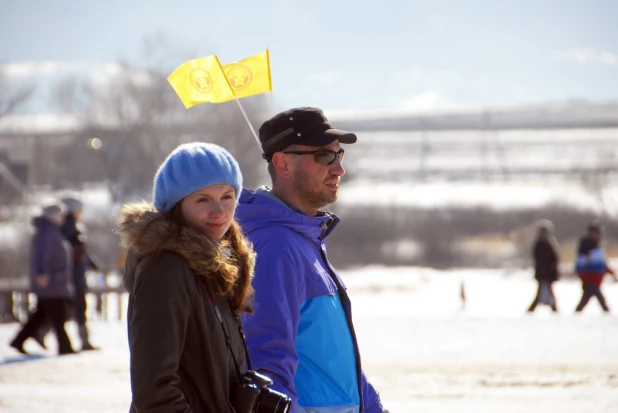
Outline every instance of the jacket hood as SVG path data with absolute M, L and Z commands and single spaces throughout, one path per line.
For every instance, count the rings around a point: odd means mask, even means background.
M 137 265 L 143 256 L 164 251 L 174 252 L 184 258 L 194 273 L 203 278 L 210 278 L 213 273 L 224 270 L 221 265 L 216 263 L 226 260 L 215 259 L 222 253 L 217 244 L 204 235 L 193 229 L 185 226 L 180 226 L 170 219 L 156 210 L 153 205 L 146 203 L 137 203 L 126 205 L 122 208 L 117 231 L 120 237 L 122 247 L 128 251 L 124 277 L 124 285 L 130 291 L 135 279 Z
M 255 191 L 243 189 L 236 212 L 236 217 L 247 235 L 266 226 L 278 225 L 283 226 L 301 234 L 312 241 L 318 243 L 331 233 L 340 220 L 337 216 L 331 213 L 319 211 L 319 216 L 311 217 L 295 211 L 280 201 L 272 198 L 274 196 L 267 194 L 268 190 L 261 188 Z
M 61 228 L 46 218 L 42 216 L 37 216 L 39 217 L 34 217 L 31 222 L 34 227 L 38 229 L 54 229 L 59 231 L 60 229 Z

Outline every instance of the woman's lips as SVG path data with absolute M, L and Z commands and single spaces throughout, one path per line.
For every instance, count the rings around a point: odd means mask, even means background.
M 207 223 L 206 225 L 212 229 L 215 230 L 220 230 L 224 227 L 224 223 Z

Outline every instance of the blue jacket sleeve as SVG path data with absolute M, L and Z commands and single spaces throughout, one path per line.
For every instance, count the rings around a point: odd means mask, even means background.
M 383 413 L 384 409 L 383 408 L 380 397 L 378 393 L 373 386 L 368 380 L 363 370 L 361 380 L 362 378 L 363 404 L 363 413 Z
M 253 368 L 270 377 L 274 383 L 272 388 L 289 396 L 293 402 L 291 413 L 298 413 L 298 400 L 294 385 L 294 379 L 298 364 L 298 357 L 295 346 L 295 341 L 298 329 L 303 290 L 293 255 L 279 237 L 286 234 L 274 234 L 271 229 L 266 235 L 253 233 L 251 239 L 257 254 L 253 285 L 255 290 L 254 313 L 245 317 L 245 333 Z M 273 239 L 277 239 L 276 243 L 268 241 Z

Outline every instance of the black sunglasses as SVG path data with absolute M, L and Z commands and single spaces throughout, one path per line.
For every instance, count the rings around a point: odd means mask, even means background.
M 318 163 L 325 166 L 330 165 L 336 160 L 342 161 L 345 153 L 344 149 L 340 149 L 339 151 L 335 151 L 326 149 L 319 149 L 321 150 L 309 151 L 283 151 L 283 153 L 288 154 L 305 155 L 310 154 L 314 155 L 314 160 Z

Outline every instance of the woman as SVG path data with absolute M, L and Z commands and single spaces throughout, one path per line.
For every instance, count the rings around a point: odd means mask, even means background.
M 253 292 L 251 284 L 255 255 L 234 219 L 235 208 L 242 186 L 242 177 L 238 164 L 226 150 L 214 144 L 190 143 L 177 147 L 161 165 L 154 178 L 154 205 L 141 203 L 123 206 L 118 230 L 123 244 L 129 251 L 125 269 L 125 286 L 129 292 L 128 326 L 131 360 L 132 412 L 231 412 L 230 392 L 245 371 L 245 355 L 238 311 L 251 312 L 248 301 Z
M 538 304 L 546 304 L 550 306 L 553 312 L 558 312 L 555 296 L 551 285 L 559 279 L 559 246 L 557 241 L 553 234 L 554 230 L 554 224 L 546 218 L 538 222 L 538 232 L 532 253 L 534 261 L 535 277 L 538 283 L 537 293 L 527 312 L 533 312 Z
M 46 323 L 50 323 L 55 332 L 58 344 L 57 349 L 59 355 L 75 354 L 65 328 L 67 306 L 74 294 L 73 282 L 72 253 L 71 246 L 61 232 L 60 228 L 63 222 L 64 211 L 63 205 L 55 201 L 50 201 L 43 207 L 41 216 L 34 218 L 33 223 L 35 230 L 32 240 L 31 250 L 30 279 L 31 292 L 37 296 L 37 305 L 36 310 L 29 318 L 27 322 L 12 341 L 10 345 L 22 354 L 28 354 L 23 346 L 27 339 L 36 335 L 38 330 Z

